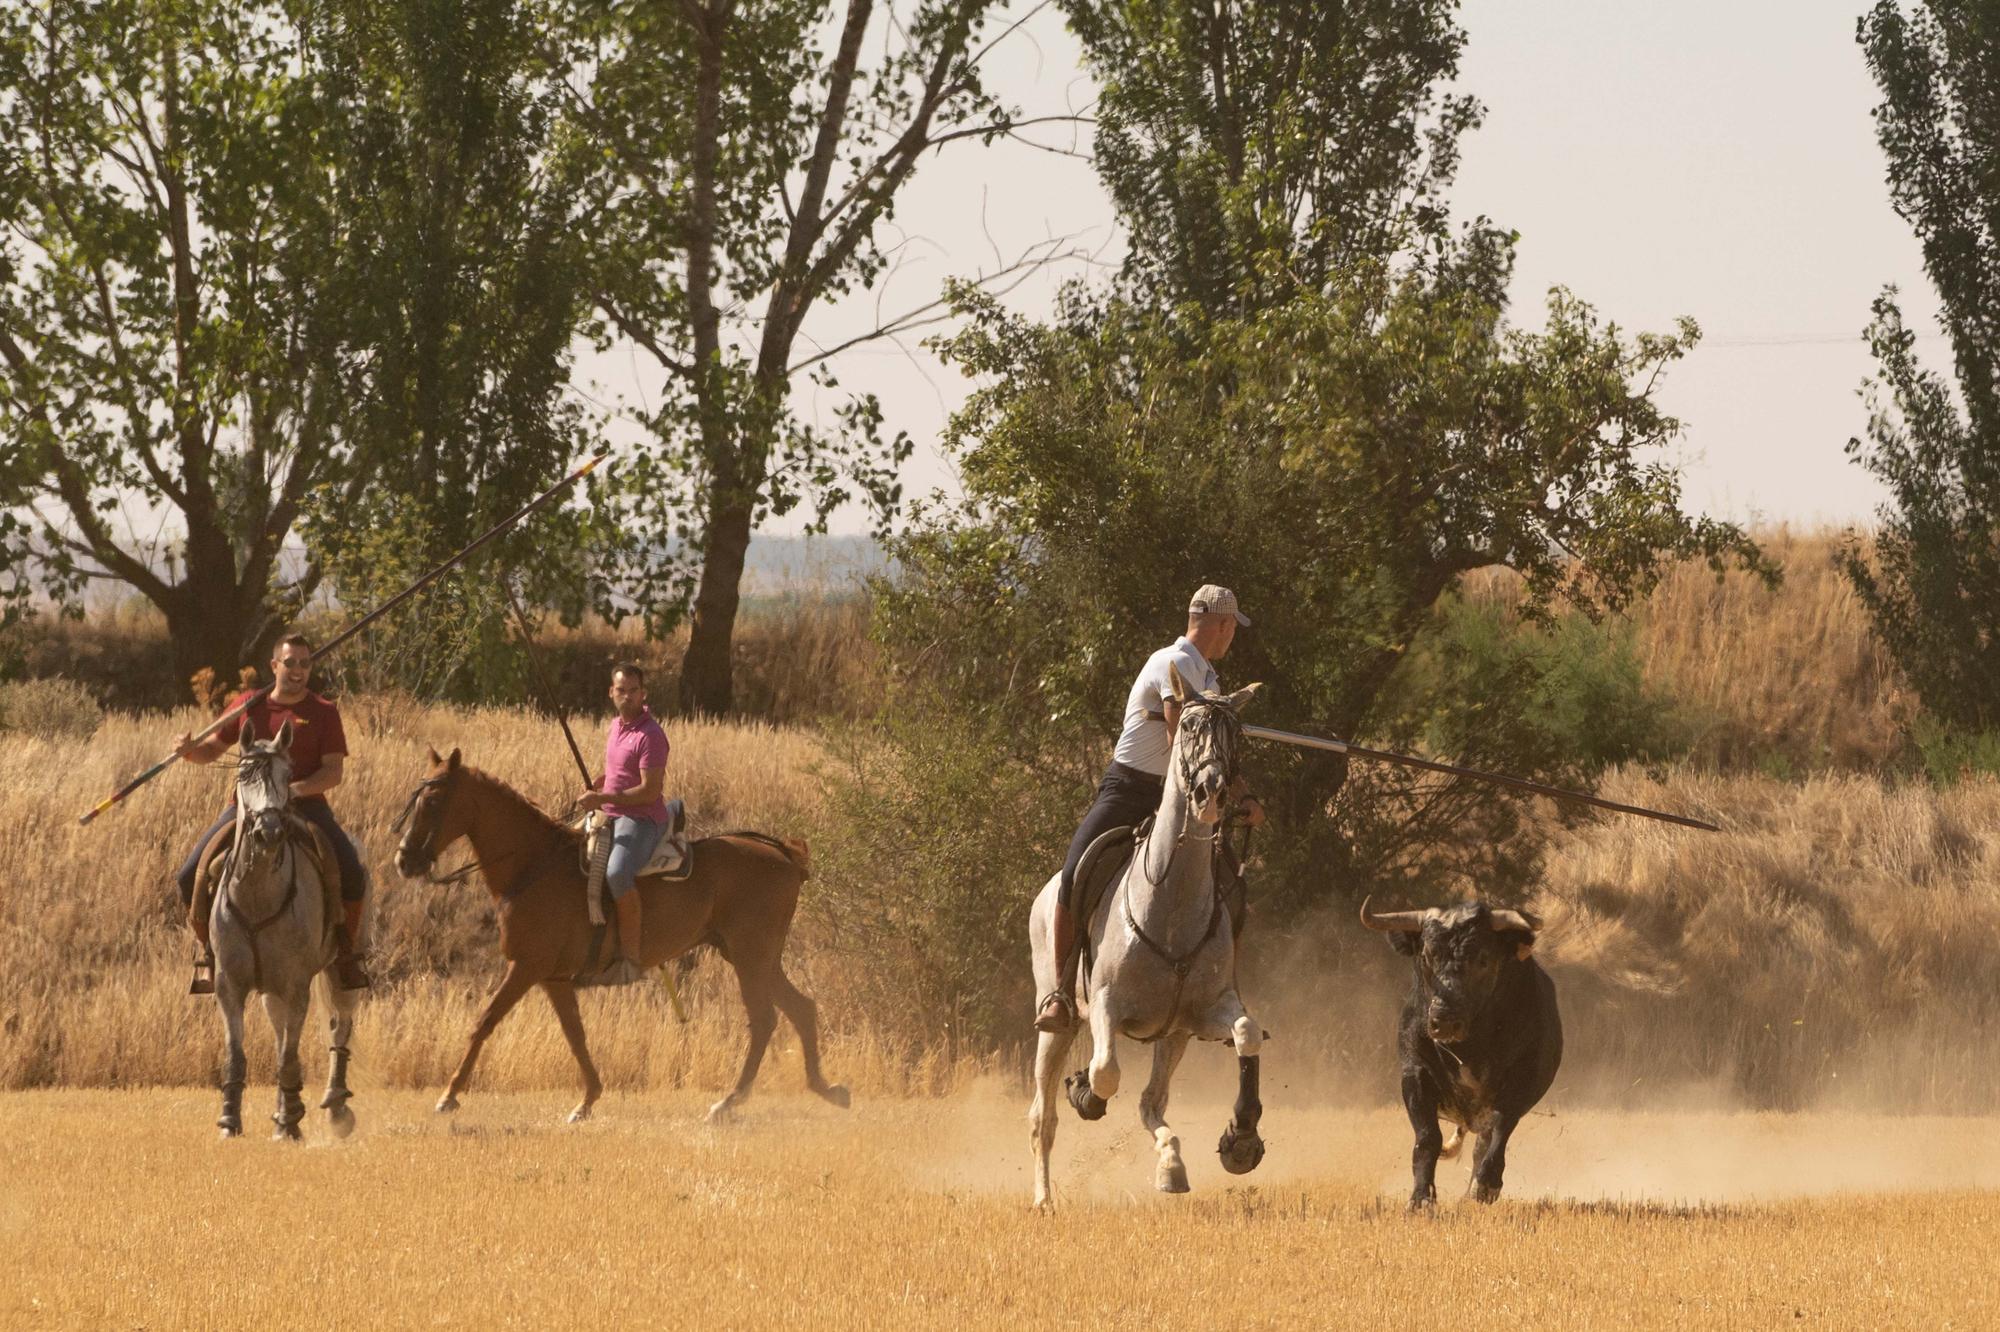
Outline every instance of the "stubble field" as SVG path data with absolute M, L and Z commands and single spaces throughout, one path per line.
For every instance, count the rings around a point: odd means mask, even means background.
M 696 1093 L 611 1094 L 593 1124 L 564 1126 L 566 1098 L 546 1092 L 478 1096 L 447 1121 L 414 1092 L 363 1094 L 357 1136 L 333 1143 L 315 1120 L 304 1146 L 212 1137 L 213 1094 L 203 1090 L 25 1092 L 0 1098 L 0 1132 L 12 1161 L 0 1189 L 0 1324 L 12 1327 L 1086 1326 L 1123 1327 L 1989 1327 L 2000 1304 L 2000 1269 L 1991 1262 L 2000 1150 L 1992 1121 L 1898 1118 L 1560 1113 L 1524 1125 L 1510 1162 L 1509 1197 L 1490 1207 L 1450 1200 L 1433 1216 L 1405 1216 L 1400 1201 L 1408 1130 L 1397 1112 L 1300 1109 L 1274 1098 L 1266 1123 L 1273 1151 L 1254 1184 L 1225 1179 L 1208 1148 L 1224 1106 L 1199 1097 L 1179 1112 L 1196 1193 L 1175 1199 L 1150 1193 L 1146 1138 L 1126 1105 L 1095 1126 L 1065 1122 L 1058 1142 L 1060 1210 L 1046 1217 L 1026 1208 L 1026 1137 L 1018 1095 L 984 1083 L 939 1100 L 862 1102 L 845 1114 L 790 1092 L 759 1098 L 732 1126 L 706 1127 Z M 1453 1196 L 1464 1172 L 1447 1165 L 1439 1182 Z

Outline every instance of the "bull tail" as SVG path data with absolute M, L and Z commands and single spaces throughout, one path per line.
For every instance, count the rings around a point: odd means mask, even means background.
M 1465 1128 L 1461 1125 L 1453 1125 L 1451 1134 L 1440 1150 L 1439 1159 L 1444 1160 L 1451 1160 L 1457 1157 L 1465 1137 Z

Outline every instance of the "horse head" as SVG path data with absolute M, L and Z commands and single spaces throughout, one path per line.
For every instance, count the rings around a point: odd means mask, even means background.
M 461 750 L 454 748 L 448 756 L 440 756 L 433 746 L 429 750 L 430 771 L 417 787 L 394 826 L 404 832 L 396 854 L 396 867 L 407 878 L 419 877 L 429 872 L 440 852 L 467 832 L 452 795 L 462 768 Z
M 1204 824 L 1215 825 L 1223 817 L 1225 797 L 1238 776 L 1241 729 L 1240 712 L 1261 686 L 1255 683 L 1227 695 L 1198 691 L 1182 680 L 1177 668 L 1171 667 L 1170 693 L 1181 709 L 1171 760 L 1187 795 L 1195 818 Z
M 243 828 L 258 847 L 271 848 L 283 842 L 291 796 L 290 784 L 292 772 L 289 751 L 293 735 L 292 721 L 286 720 L 272 739 L 256 739 L 250 717 L 246 715 L 240 737 L 241 745 L 236 788 L 239 815 Z

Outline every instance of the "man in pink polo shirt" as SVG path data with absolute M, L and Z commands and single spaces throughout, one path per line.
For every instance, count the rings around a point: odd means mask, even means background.
M 605 876 L 616 906 L 620 957 L 609 969 L 589 981 L 594 984 L 622 984 L 641 979 L 641 901 L 635 890 L 638 874 L 652 856 L 667 828 L 668 812 L 662 789 L 670 742 L 647 707 L 644 670 L 632 663 L 621 664 L 614 669 L 608 694 L 617 711 L 606 738 L 604 773 L 596 788 L 585 792 L 578 802 L 580 809 L 602 811 L 611 822 L 613 846 Z

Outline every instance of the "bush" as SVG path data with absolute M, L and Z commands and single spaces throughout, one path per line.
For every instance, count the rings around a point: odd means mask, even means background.
M 96 732 L 103 715 L 102 708 L 86 689 L 73 681 L 57 678 L 0 683 L 0 729 L 29 734 L 41 739 L 87 739 Z

